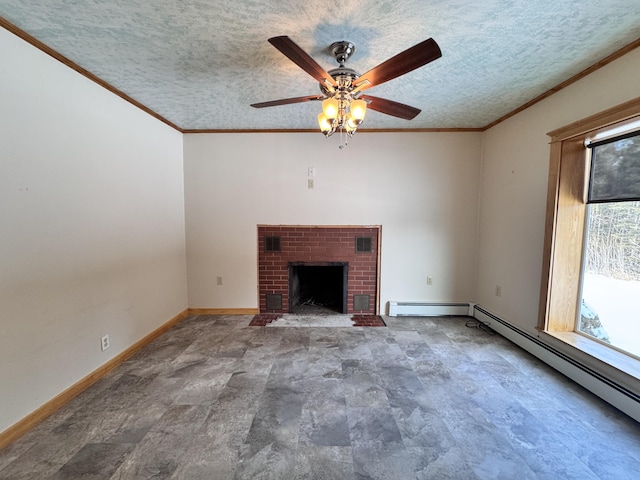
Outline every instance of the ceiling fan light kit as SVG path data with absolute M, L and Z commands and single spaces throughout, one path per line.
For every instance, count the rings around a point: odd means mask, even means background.
M 344 63 L 355 51 L 355 47 L 350 41 L 334 42 L 330 48 L 335 59 L 339 63 L 339 67 L 328 72 L 338 86 L 334 86 L 329 82 L 320 83 L 320 88 L 325 97 L 322 103 L 322 111 L 318 116 L 318 122 L 321 132 L 327 137 L 331 136 L 338 130 L 348 136 L 352 136 L 363 121 L 366 113 L 367 102 L 356 97 L 359 92 L 355 87 L 354 82 L 360 76 L 353 70 L 345 67 Z M 347 142 L 343 139 L 339 147 L 342 148 Z
M 427 64 L 441 56 L 441 52 L 436 42 L 431 38 L 411 47 L 361 75 L 351 68 L 347 68 L 344 64 L 355 51 L 355 45 L 347 41 L 335 42 L 329 47 L 339 66 L 327 72 L 305 52 L 287 36 L 271 37 L 269 42 L 300 67 L 319 82 L 322 95 L 314 95 L 277 100 L 252 104 L 251 107 L 260 108 L 310 101 L 322 100 L 322 111 L 318 116 L 318 124 L 321 131 L 327 138 L 339 130 L 341 137 L 340 149 L 346 146 L 348 137 L 352 136 L 364 120 L 367 108 L 389 115 L 410 120 L 420 113 L 420 109 L 389 100 L 362 94 L 362 91 L 398 77 Z

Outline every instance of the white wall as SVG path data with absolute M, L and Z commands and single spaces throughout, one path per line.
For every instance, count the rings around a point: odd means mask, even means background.
M 475 279 L 477 201 L 481 133 L 373 133 L 359 132 L 344 150 L 338 150 L 339 139 L 333 137 L 326 139 L 319 133 L 251 134 L 185 134 L 184 145 L 189 306 L 195 308 L 257 308 L 257 224 L 338 225 L 382 225 L 381 303 L 384 308 L 389 300 L 468 301 L 474 297 Z M 315 190 L 307 189 L 307 168 L 315 167 Z M 433 286 L 426 286 L 426 275 L 433 276 Z M 216 286 L 216 276 L 223 276 L 223 286 Z
M 0 432 L 10 426 L 187 307 L 182 155 L 182 135 L 0 28 L 0 243 Z M 111 348 L 101 353 L 100 336 L 110 334 Z
M 639 96 L 640 86 L 637 77 L 640 67 L 640 48 L 630 53 L 491 129 L 485 132 L 481 189 L 478 264 L 477 302 L 504 319 L 534 334 L 537 321 L 542 262 L 549 156 L 549 138 L 546 133 Z M 498 298 L 494 294 L 495 284 L 502 285 L 502 295 Z

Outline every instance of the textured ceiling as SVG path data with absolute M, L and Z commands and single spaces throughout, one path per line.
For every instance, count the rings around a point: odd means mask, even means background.
M 288 35 L 327 70 L 337 65 L 326 48 L 337 40 L 350 40 L 357 50 L 346 65 L 362 73 L 428 37 L 436 39 L 443 53 L 443 57 L 402 77 L 371 89 L 366 92 L 423 109 L 412 122 L 369 111 L 363 128 L 481 128 L 578 73 L 640 37 L 640 0 L 351 0 L 239 0 L 231 1 L 201 0 L 0 0 L 0 16 L 182 129 L 314 129 L 320 104 L 313 102 L 260 109 L 250 108 L 250 103 L 319 93 L 317 82 L 268 43 L 269 36 Z

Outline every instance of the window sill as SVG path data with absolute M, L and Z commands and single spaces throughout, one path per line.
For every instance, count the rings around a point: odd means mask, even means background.
M 561 332 L 545 331 L 544 333 L 598 360 L 640 381 L 640 361 L 630 356 L 574 332 Z

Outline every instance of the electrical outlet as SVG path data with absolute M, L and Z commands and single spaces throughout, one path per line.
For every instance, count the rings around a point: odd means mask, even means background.
M 217 280 L 217 285 L 223 285 L 223 280 L 221 276 L 217 276 L 216 282 Z
M 431 276 L 427 276 L 426 280 L 426 284 L 428 285 L 432 285 L 433 284 L 433 280 Z
M 101 350 L 104 351 L 108 349 L 110 345 L 109 335 L 108 334 L 101 337 Z
M 314 180 L 313 178 L 309 178 L 308 181 L 308 189 L 314 189 L 315 185 L 314 184 Z
M 495 288 L 495 296 L 497 297 L 501 297 L 501 287 L 500 285 L 496 285 Z

